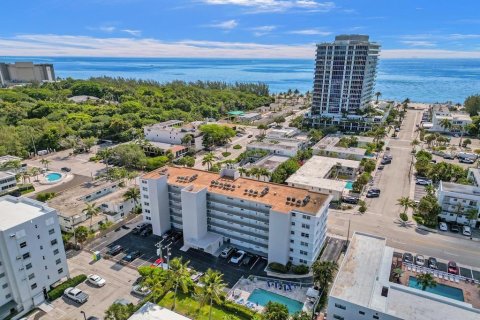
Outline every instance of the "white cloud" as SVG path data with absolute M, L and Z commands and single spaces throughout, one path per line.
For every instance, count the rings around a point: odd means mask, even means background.
M 141 35 L 141 31 L 140 30 L 125 29 L 121 30 L 121 31 L 131 35 L 131 36 L 138 37 Z
M 283 12 L 289 9 L 302 9 L 306 10 L 327 12 L 335 8 L 335 4 L 329 1 L 325 2 L 320 2 L 312 0 L 200 0 L 204 3 L 211 5 L 235 5 L 249 8 L 251 13 L 274 12 Z
M 327 36 L 332 34 L 332 32 L 324 31 L 317 29 L 305 29 L 301 30 L 295 30 L 287 32 L 290 34 L 305 35 L 314 35 Z
M 480 38 L 480 34 L 451 34 L 447 36 L 448 39 L 453 40 L 457 40 L 474 39 L 478 39 Z
M 405 40 L 400 42 L 403 43 L 403 44 L 414 47 L 432 47 L 436 46 L 436 43 L 431 41 L 419 40 Z
M 115 31 L 117 29 L 113 26 L 102 26 L 98 28 L 100 29 L 99 30 L 104 32 L 111 33 Z
M 276 26 L 272 25 L 267 25 L 263 26 L 260 26 L 251 28 L 250 30 L 254 31 L 254 35 L 257 36 L 262 36 L 270 33 L 277 28 Z
M 392 49 L 388 50 L 382 50 L 380 53 L 380 57 L 385 59 L 396 58 L 413 58 L 436 59 L 462 58 L 480 58 L 480 51 L 457 51 L 453 50 L 431 49 Z
M 209 27 L 222 29 L 227 30 L 231 30 L 237 27 L 238 26 L 238 22 L 236 20 L 232 19 L 233 20 L 229 20 L 221 22 L 208 25 L 207 26 Z

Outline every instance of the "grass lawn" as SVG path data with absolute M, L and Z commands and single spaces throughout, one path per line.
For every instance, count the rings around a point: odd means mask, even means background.
M 206 305 L 199 309 L 200 305 L 199 301 L 196 300 L 190 296 L 186 295 L 179 291 L 177 295 L 176 307 L 174 311 L 181 314 L 193 319 L 198 320 L 208 320 L 210 307 Z M 222 307 L 214 306 L 212 310 L 212 320 L 222 320 L 226 319 L 233 320 L 248 320 L 252 317 L 239 316 L 225 311 L 220 308 Z M 173 299 L 174 295 L 173 292 L 169 292 L 159 301 L 158 305 L 162 306 L 171 310 L 173 303 Z

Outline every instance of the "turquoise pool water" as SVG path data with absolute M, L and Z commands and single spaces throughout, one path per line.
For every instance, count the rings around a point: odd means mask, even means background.
M 453 287 L 437 283 L 436 287 L 431 288 L 427 288 L 425 291 L 436 294 L 463 302 L 464 300 L 463 290 Z M 410 275 L 409 280 L 409 287 L 416 288 L 421 290 L 421 286 L 417 283 L 417 278 Z
M 63 176 L 59 173 L 48 173 L 46 176 L 46 180 L 49 182 L 54 182 L 60 180 L 62 177 Z
M 351 190 L 353 189 L 353 182 L 351 181 L 347 181 L 347 182 L 345 186 L 346 189 Z
M 251 294 L 248 299 L 248 301 L 255 303 L 264 307 L 269 301 L 276 302 L 286 305 L 288 309 L 290 314 L 293 314 L 301 311 L 303 307 L 303 303 L 268 291 L 261 289 L 255 289 Z

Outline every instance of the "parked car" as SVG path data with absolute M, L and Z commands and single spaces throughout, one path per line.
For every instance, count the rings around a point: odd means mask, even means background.
M 126 225 L 122 225 L 121 228 L 127 230 L 131 229 L 130 228 L 130 227 Z
M 173 229 L 169 229 L 171 230 L 166 231 L 162 236 L 163 239 L 167 239 L 168 238 L 173 234 L 174 230 Z
M 378 170 L 383 170 L 384 169 L 384 165 L 380 165 L 378 168 Z
M 90 316 L 86 319 L 89 320 L 100 320 L 100 318 L 94 316 Z
M 198 282 L 200 279 L 204 274 L 205 273 L 201 272 L 195 271 L 190 277 L 193 282 Z
M 232 257 L 231 256 L 230 262 L 234 264 L 239 264 L 245 256 L 246 255 L 245 251 L 241 250 L 240 250 L 236 252 L 235 252 Z
M 440 222 L 439 225 L 439 229 L 442 231 L 448 231 L 448 227 L 446 223 L 444 222 Z
M 451 154 L 443 154 L 443 158 L 446 159 L 454 160 L 452 159 L 456 158 Z
M 241 265 L 248 266 L 254 261 L 255 261 L 255 256 L 248 254 L 247 254 L 243 260 Z
M 394 157 L 390 154 L 385 154 L 383 157 L 384 160 L 392 160 L 393 158 Z
M 179 231 L 175 231 L 172 237 L 172 241 L 175 242 L 176 242 L 181 239 L 183 238 L 183 232 Z
M 114 256 L 118 254 L 123 251 L 123 247 L 120 245 L 115 245 L 115 246 L 109 249 L 107 253 L 112 256 Z
M 152 228 L 145 228 L 142 232 L 141 230 L 140 236 L 145 237 L 146 237 L 152 234 L 153 232 Z
M 143 231 L 148 225 L 151 225 L 147 223 L 142 223 L 133 228 L 132 233 L 135 234 L 140 234 L 142 230 Z
M 382 159 L 381 164 L 382 165 L 391 164 L 392 160 L 390 159 Z
M 397 127 L 396 129 L 395 127 L 395 132 L 399 132 L 400 130 L 401 129 Z
M 432 257 L 428 258 L 428 267 L 432 269 L 438 269 L 437 261 L 436 258 Z
M 471 236 L 472 234 L 471 235 L 471 230 L 470 226 L 463 226 L 462 229 L 462 234 L 466 236 Z
M 415 264 L 419 266 L 424 266 L 425 264 L 425 259 L 423 255 L 417 255 L 415 258 Z
M 87 294 L 79 289 L 74 287 L 68 287 L 64 292 L 64 296 L 76 302 L 81 304 L 85 303 L 88 299 L 89 298 L 88 294 Z
M 430 180 L 418 179 L 417 177 L 416 182 L 416 184 L 419 185 L 431 185 L 432 182 Z
M 254 136 L 250 134 L 251 135 L 246 136 L 249 138 L 252 138 Z
M 413 263 L 413 255 L 411 253 L 405 252 L 402 257 L 402 261 L 406 263 Z
M 371 193 L 376 193 L 380 194 L 381 192 L 382 191 L 378 188 L 373 187 L 369 189 L 368 192 Z
M 346 203 L 353 204 L 358 204 L 359 200 L 359 198 L 350 196 L 344 196 L 346 197 L 342 197 L 342 201 Z
M 141 255 L 140 251 L 137 251 L 135 250 L 128 253 L 124 256 L 122 260 L 126 261 L 127 262 L 131 262 L 133 261 Z
M 367 192 L 367 193 L 366 197 L 369 198 L 376 198 L 380 196 L 380 194 L 378 193 L 373 193 Z
M 95 274 L 91 274 L 87 276 L 87 281 L 94 285 L 98 287 L 101 287 L 105 285 L 106 284 L 106 280 L 99 276 Z
M 61 171 L 68 172 L 72 171 L 71 170 L 71 168 L 67 167 L 63 167 L 62 166 Z
M 149 295 L 151 292 L 151 290 L 147 289 L 149 288 L 140 284 L 138 284 L 133 286 L 131 291 L 132 293 L 143 297 Z
M 229 246 L 227 247 L 221 252 L 220 257 L 227 259 L 235 252 L 235 249 L 233 247 Z
M 475 160 L 468 158 L 459 158 L 459 162 L 462 163 L 468 164 L 472 164 L 476 161 Z
M 387 146 L 386 149 L 388 152 L 390 149 L 390 147 Z
M 459 226 L 456 224 L 452 224 L 450 227 L 451 232 L 453 232 L 458 233 L 460 230 Z
M 161 266 L 163 262 L 163 258 L 159 258 L 155 260 L 151 265 L 151 267 L 157 267 Z
M 447 268 L 448 273 L 455 274 L 456 276 L 459 272 L 458 268 L 455 261 L 449 261 L 448 264 L 448 270 Z

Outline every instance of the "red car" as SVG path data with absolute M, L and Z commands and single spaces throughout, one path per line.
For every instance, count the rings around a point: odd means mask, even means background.
M 459 274 L 459 270 L 457 266 L 455 261 L 449 261 L 448 264 L 448 273 L 454 274 L 457 275 Z
M 158 267 L 162 265 L 163 261 L 163 259 L 162 258 L 158 258 L 158 260 L 157 258 L 153 264 L 151 264 L 151 267 Z

